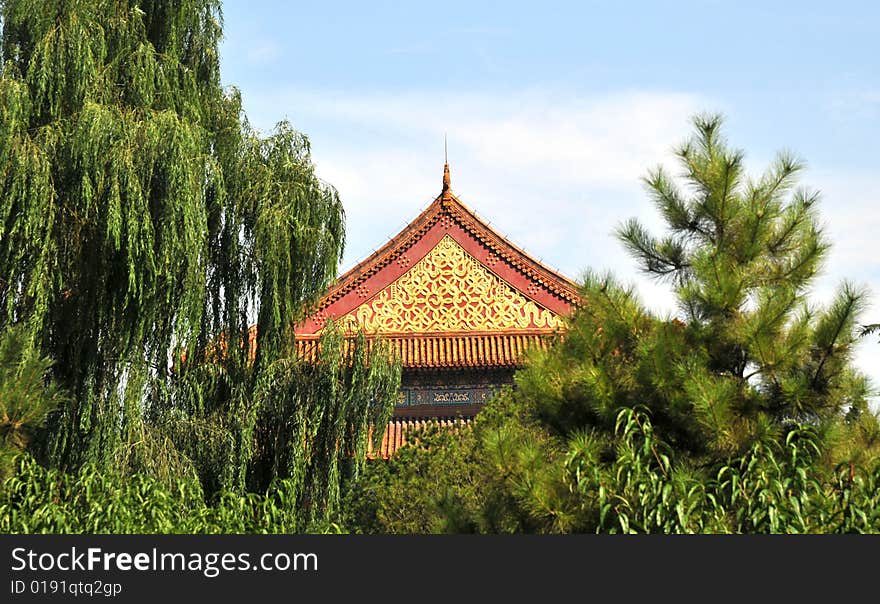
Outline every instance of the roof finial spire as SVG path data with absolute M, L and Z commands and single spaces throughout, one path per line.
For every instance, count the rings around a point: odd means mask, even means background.
M 450 177 L 448 161 L 447 144 L 446 134 L 444 134 L 444 164 L 443 185 L 442 192 L 445 197 L 449 195 L 450 183 Z

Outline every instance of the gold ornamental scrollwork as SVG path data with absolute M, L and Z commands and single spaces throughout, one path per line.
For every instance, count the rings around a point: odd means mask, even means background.
M 486 268 L 447 234 L 430 252 L 401 277 L 370 300 L 347 315 L 347 319 L 371 332 L 398 333 L 455 331 L 486 331 L 535 328 L 554 329 L 562 327 L 562 321 L 558 316 L 529 299 Z

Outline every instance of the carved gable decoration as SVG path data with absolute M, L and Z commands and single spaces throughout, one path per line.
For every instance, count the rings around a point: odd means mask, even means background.
M 369 331 L 386 334 L 403 333 L 458 332 L 465 331 L 554 330 L 563 326 L 561 318 L 519 292 L 480 263 L 450 236 L 446 235 L 420 260 L 394 282 L 349 313 L 345 319 Z

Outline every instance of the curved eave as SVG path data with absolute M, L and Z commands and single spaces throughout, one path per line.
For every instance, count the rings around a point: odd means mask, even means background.
M 454 334 L 405 334 L 383 335 L 382 339 L 390 344 L 392 350 L 399 356 L 403 369 L 436 369 L 518 368 L 522 365 L 526 351 L 533 347 L 547 348 L 553 333 L 490 333 Z M 318 353 L 319 338 L 304 338 L 296 340 L 297 354 L 303 359 L 314 360 Z M 376 339 L 368 338 L 367 343 L 370 350 Z M 352 340 L 347 340 L 346 345 L 350 347 Z

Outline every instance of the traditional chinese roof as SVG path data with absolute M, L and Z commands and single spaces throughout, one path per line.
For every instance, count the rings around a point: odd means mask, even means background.
M 368 334 L 377 334 L 390 341 L 400 354 L 404 367 L 425 369 L 517 366 L 527 346 L 540 345 L 546 336 L 562 329 L 564 318 L 578 301 L 578 285 L 546 266 L 496 232 L 451 192 L 448 164 L 444 167 L 442 192 L 418 217 L 377 251 L 336 280 L 311 316 L 295 328 L 299 352 L 307 357 L 314 353 L 315 342 L 328 318 L 341 322 L 349 329 L 364 328 Z

